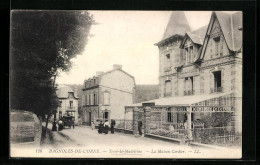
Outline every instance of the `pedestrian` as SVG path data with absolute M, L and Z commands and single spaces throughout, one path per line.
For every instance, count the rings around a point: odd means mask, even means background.
M 138 127 L 139 135 L 143 136 L 142 135 L 142 130 L 141 129 L 142 125 L 142 121 L 138 121 Z
M 102 134 L 103 127 L 103 123 L 101 119 L 99 126 L 98 127 L 98 133 L 101 134 Z
M 104 133 L 107 134 L 108 134 L 109 127 L 109 123 L 108 120 L 105 120 L 104 127 Z
M 174 132 L 174 126 L 171 124 L 170 123 L 169 130 L 170 132 Z
M 95 125 L 93 121 L 91 121 L 91 127 L 93 131 L 95 129 Z
M 63 123 L 62 119 L 63 118 L 59 119 L 58 124 L 58 131 L 61 131 L 63 128 Z
M 111 134 L 114 134 L 114 127 L 116 123 L 115 120 L 112 119 L 111 122 Z

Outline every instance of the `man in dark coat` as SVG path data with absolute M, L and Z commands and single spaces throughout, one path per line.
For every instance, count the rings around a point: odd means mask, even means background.
M 115 120 L 112 119 L 111 122 L 111 134 L 114 134 L 114 127 L 116 123 Z
M 138 127 L 139 135 L 142 135 L 142 129 L 141 131 L 142 125 L 142 121 L 138 121 Z
M 101 120 L 100 123 L 98 127 L 98 133 L 101 134 L 102 134 L 103 124 L 103 122 Z

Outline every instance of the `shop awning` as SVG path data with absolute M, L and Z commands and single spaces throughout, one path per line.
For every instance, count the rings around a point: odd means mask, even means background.
M 127 107 L 139 107 L 143 105 L 143 103 L 154 103 L 156 107 L 157 106 L 191 106 L 194 104 L 204 101 L 208 100 L 225 96 L 231 95 L 231 93 L 216 93 L 216 94 L 198 95 L 183 96 L 177 97 L 169 97 L 157 99 L 146 101 L 130 105 L 126 106 Z

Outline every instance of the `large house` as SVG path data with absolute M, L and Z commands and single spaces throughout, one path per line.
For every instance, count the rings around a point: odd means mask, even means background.
M 59 85 L 58 88 L 57 92 L 56 92 L 59 99 L 60 105 L 60 107 L 58 107 L 56 117 L 58 120 L 62 118 L 64 116 L 70 115 L 75 117 L 75 123 L 77 126 L 78 122 L 78 103 L 79 97 L 77 97 L 77 91 L 73 91 L 71 87 L 64 85 Z
M 229 13 L 219 12 L 212 12 L 209 24 L 196 30 L 192 31 L 183 11 L 173 11 L 168 24 L 161 41 L 155 44 L 159 49 L 159 76 L 160 98 L 132 105 L 126 106 L 126 112 L 137 111 L 146 113 L 145 107 L 148 105 L 152 110 L 146 112 L 152 113 L 151 114 L 138 117 L 134 120 L 143 120 L 147 124 L 145 128 L 147 132 L 156 128 L 164 128 L 170 124 L 176 129 L 193 129 L 196 125 L 206 128 L 210 126 L 217 127 L 222 127 L 229 126 L 235 129 L 235 131 L 241 133 L 242 129 L 242 12 Z M 145 116 L 149 116 L 149 122 L 144 120 Z
M 135 85 L 135 81 L 134 77 L 122 70 L 122 65 L 114 65 L 112 70 L 105 72 L 97 72 L 96 76 L 93 77 L 86 80 L 85 79 L 82 97 L 82 105 L 83 113 L 82 120 L 83 124 L 89 125 L 92 121 L 97 122 L 97 119 L 102 120 L 108 120 L 113 119 L 117 120 L 124 119 L 124 106 L 133 103 L 133 97 Z

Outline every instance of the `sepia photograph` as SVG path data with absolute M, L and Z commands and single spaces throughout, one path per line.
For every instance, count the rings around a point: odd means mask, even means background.
M 110 10 L 11 10 L 10 19 L 9 94 L 9 118 L 10 158 L 142 158 L 149 159 L 153 158 L 168 159 L 242 159 L 242 100 L 243 44 L 243 11 L 184 11 L 180 10 L 168 11 Z

